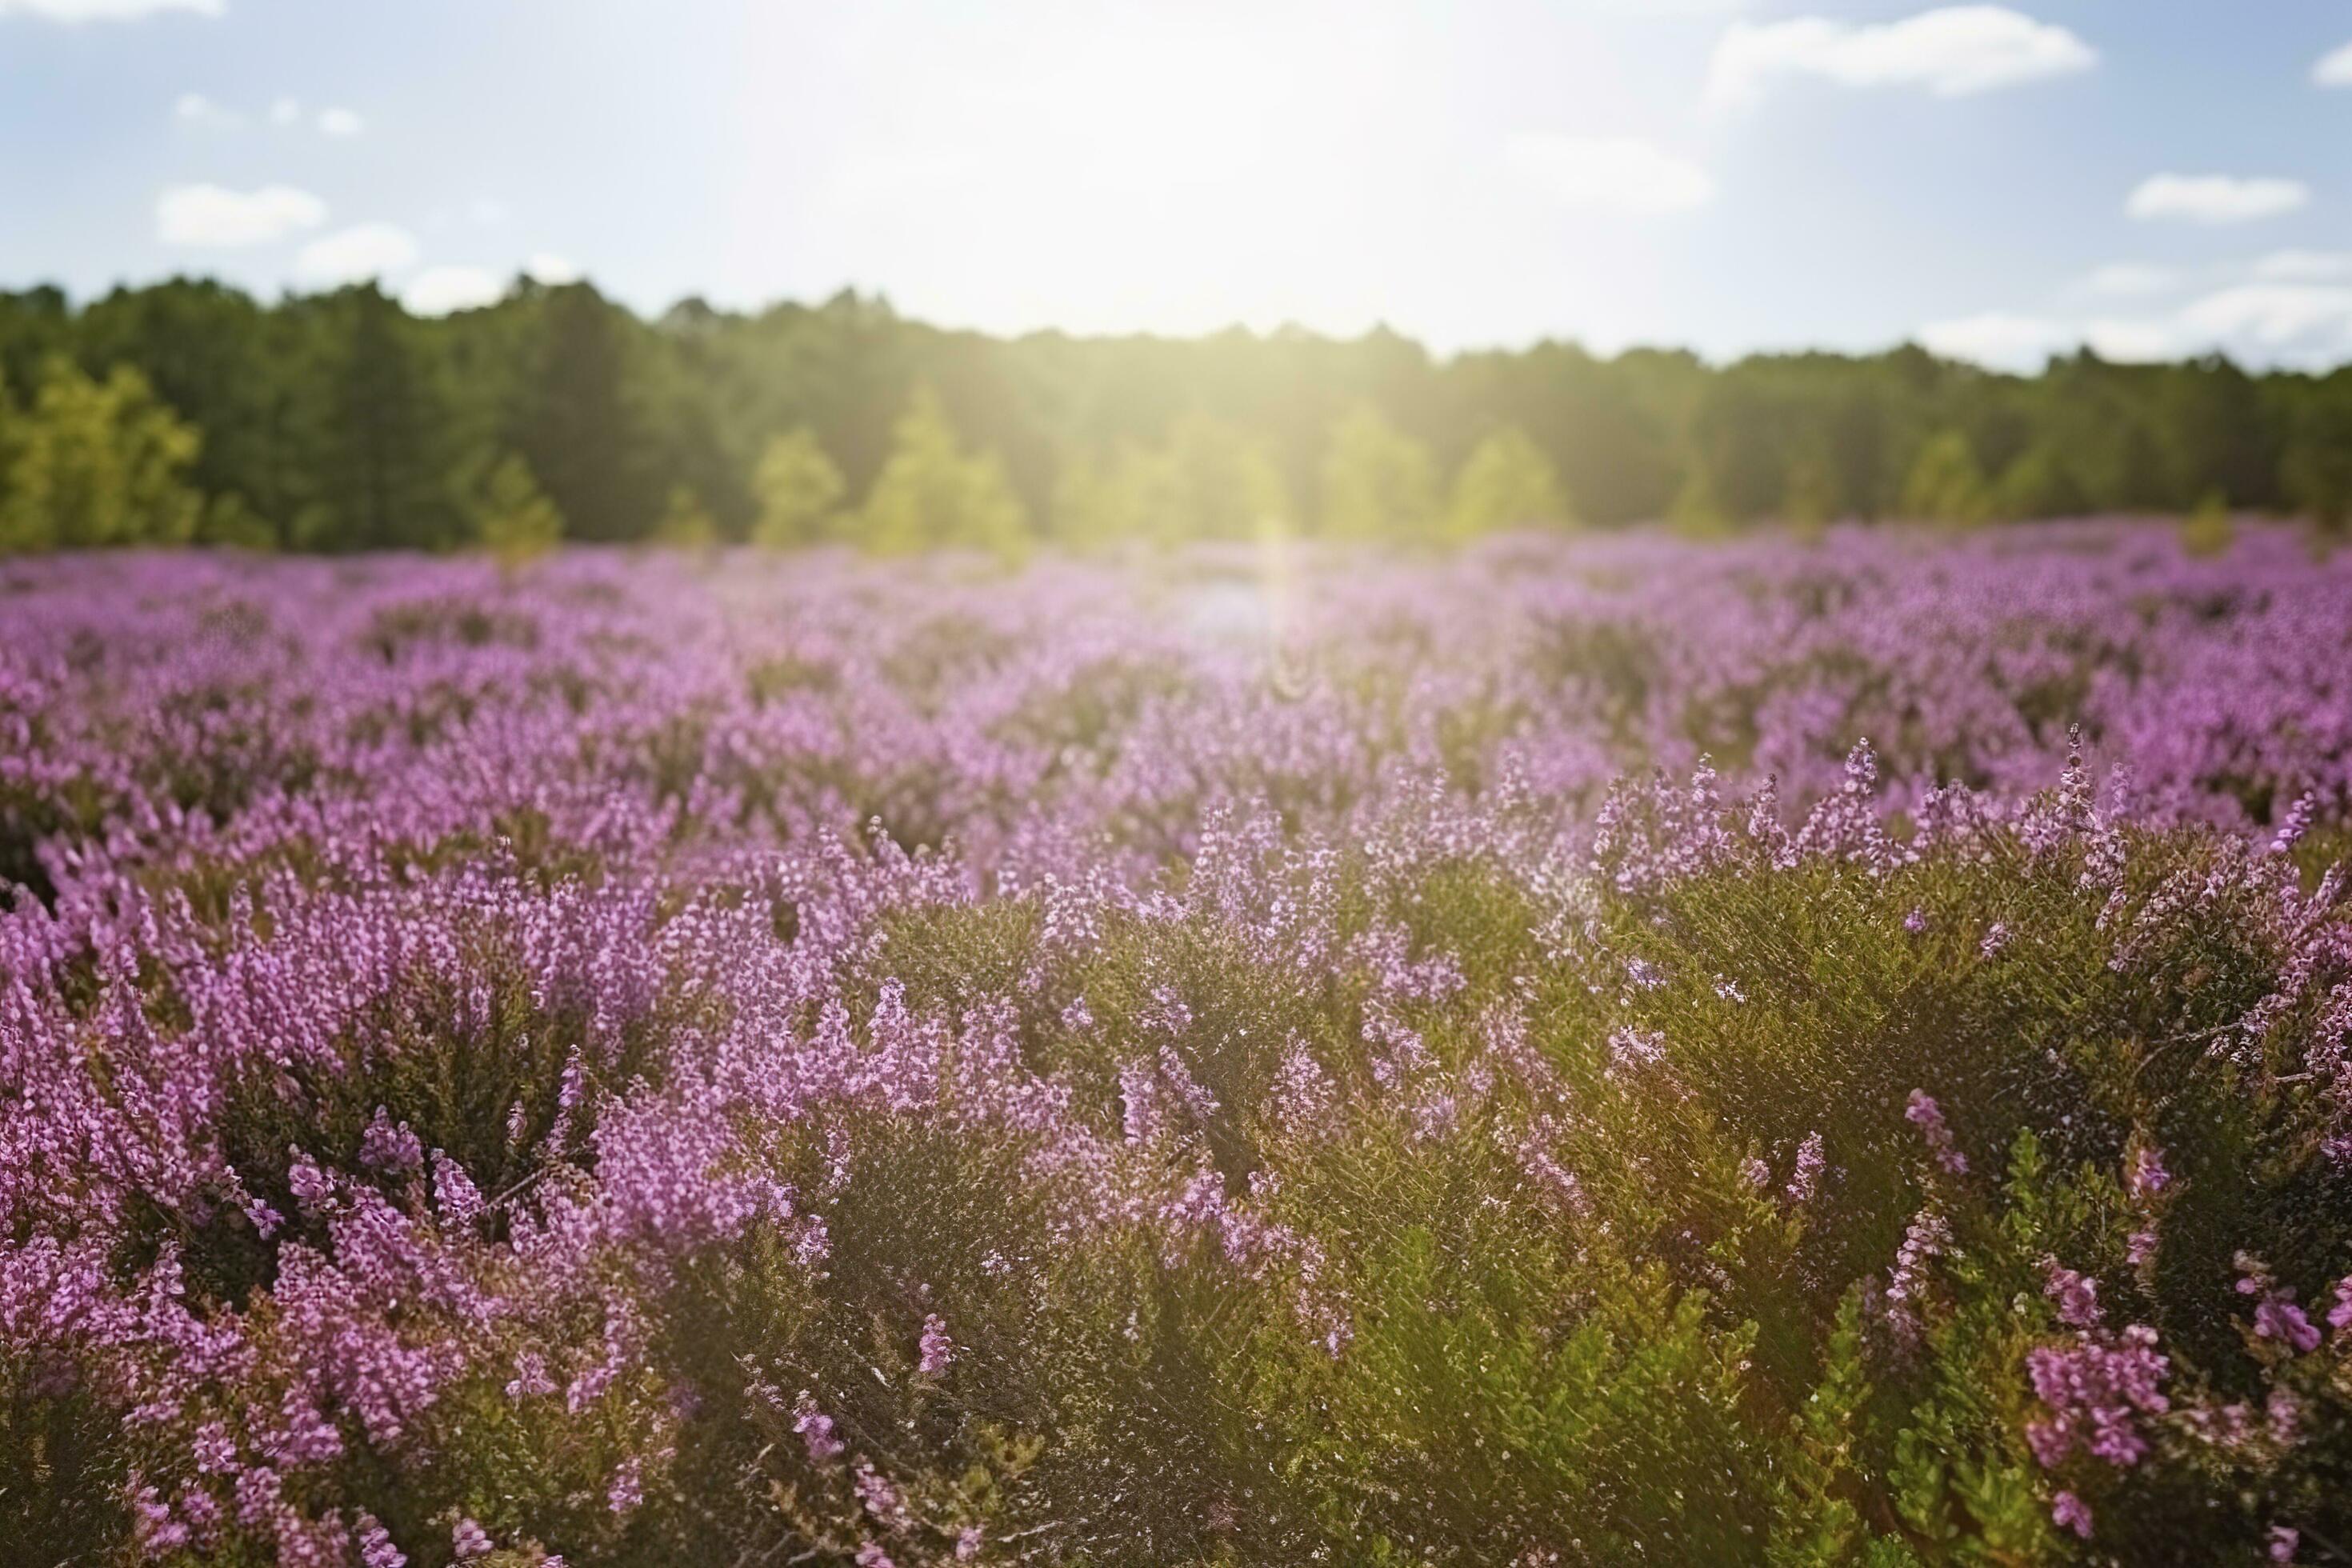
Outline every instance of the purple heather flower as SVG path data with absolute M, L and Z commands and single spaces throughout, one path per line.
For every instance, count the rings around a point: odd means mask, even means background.
M 919 1371 L 925 1376 L 936 1376 L 945 1372 L 954 1359 L 955 1346 L 948 1332 L 945 1321 L 938 1313 L 926 1316 L 920 1336 Z
M 1950 1174 L 1965 1174 L 1969 1169 L 1968 1162 L 1953 1139 L 1937 1101 L 1923 1090 L 1915 1089 L 1906 1100 L 1906 1119 L 1919 1127 L 1931 1152 L 1941 1168 Z
M 372 1516 L 363 1513 L 359 1516 L 358 1534 L 363 1568 L 404 1568 L 407 1559 L 393 1542 L 388 1531 Z
M 1815 1131 L 1809 1134 L 1799 1146 L 1790 1179 L 1784 1191 L 1790 1203 L 1799 1205 L 1808 1205 L 1816 1194 L 1820 1177 L 1825 1166 L 1824 1144 L 1821 1132 Z
M 625 1460 L 615 1470 L 607 1488 L 607 1504 L 610 1511 L 616 1515 L 626 1515 L 643 1503 L 644 1494 L 641 1461 L 635 1456 Z
M 886 1476 L 861 1460 L 855 1468 L 855 1489 L 866 1514 L 887 1531 L 904 1530 L 911 1525 L 913 1518 L 899 1489 Z
M 2055 1304 L 2060 1321 L 2070 1327 L 2087 1330 L 2098 1327 L 2104 1318 L 2097 1296 L 2097 1281 L 2089 1276 L 2060 1267 L 2053 1261 L 2047 1266 L 2048 1279 L 2044 1291 Z
M 845 1451 L 845 1446 L 835 1435 L 835 1423 L 817 1405 L 812 1394 L 803 1389 L 795 1397 L 793 1430 L 803 1438 L 809 1461 L 822 1466 L 838 1458 Z
M 378 1106 L 373 1120 L 362 1133 L 359 1155 L 362 1163 L 388 1173 L 404 1174 L 421 1168 L 425 1154 L 420 1139 L 405 1121 L 394 1125 L 385 1108 Z
M 2317 1349 L 2321 1342 L 2321 1335 L 2301 1307 L 2284 1292 L 2273 1292 L 2266 1295 L 2257 1305 L 2254 1316 L 2255 1331 L 2258 1336 L 2284 1343 L 2295 1353 L 2307 1353 Z
M 452 1530 L 452 1550 L 458 1560 L 465 1561 L 486 1555 L 493 1550 L 493 1544 L 487 1531 L 471 1518 L 460 1518 Z
M 557 1386 L 548 1373 L 544 1355 L 533 1350 L 517 1352 L 514 1363 L 515 1377 L 505 1385 L 505 1391 L 509 1397 L 519 1399 L 530 1396 L 554 1394 Z
M 2090 1508 L 2072 1490 L 2061 1490 L 2053 1497 L 2052 1516 L 2054 1522 L 2063 1528 L 2071 1530 L 2081 1539 L 2089 1540 L 2093 1532 L 2093 1517 Z
M 2043 1468 L 2055 1468 L 2079 1448 L 2116 1468 L 2133 1467 L 2148 1451 L 2137 1424 L 2138 1416 L 2166 1414 L 2171 1406 L 2161 1386 L 2169 1371 L 2169 1360 L 2156 1351 L 2157 1335 L 2144 1325 L 2132 1325 L 2115 1334 L 2103 1330 L 2083 1331 L 2071 1346 L 2040 1346 L 2027 1354 L 2027 1368 L 2036 1395 L 2051 1414 L 2026 1426 L 2027 1443 Z
M 2290 1526 L 2273 1525 L 2267 1532 L 2267 1552 L 2270 1561 L 2283 1563 L 2294 1562 L 2299 1549 L 2300 1534 L 2298 1530 Z

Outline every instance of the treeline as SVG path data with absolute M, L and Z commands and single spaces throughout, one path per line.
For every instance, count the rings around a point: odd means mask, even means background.
M 1695 528 L 1903 517 L 1951 521 L 2221 508 L 2301 512 L 2335 525 L 2352 511 L 2352 373 L 2249 374 L 2224 359 L 2138 367 L 2081 354 L 2025 378 L 1941 361 L 1913 346 L 1874 356 L 1759 355 L 1717 369 L 1684 352 L 1638 350 L 1605 360 L 1563 342 L 1443 358 L 1385 331 L 1342 342 L 1293 330 L 1182 340 L 991 336 L 928 327 L 858 294 L 737 315 L 690 300 L 647 322 L 583 285 L 517 287 L 493 307 L 420 320 L 372 285 L 268 303 L 212 281 L 175 280 L 75 305 L 51 288 L 0 295 L 0 550 L 190 541 L 314 550 L 540 546 L 551 540 L 852 542 L 882 551 L 1251 536 L 1270 526 L 1307 535 L 1399 541 L 1456 538 L 1534 521 L 1616 524 L 1665 516 Z

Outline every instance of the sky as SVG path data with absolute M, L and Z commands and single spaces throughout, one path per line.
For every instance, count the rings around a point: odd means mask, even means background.
M 926 320 L 1002 331 L 1185 332 L 1293 323 L 1349 336 L 1381 323 L 1446 351 L 1569 338 L 1607 353 L 1637 344 L 1690 347 L 1716 359 L 1767 349 L 1876 350 L 1904 341 L 2015 369 L 2082 343 L 2126 360 L 2225 351 L 2248 363 L 2308 366 L 2352 360 L 2352 5 L 2311 0 L 2040 0 L 1937 6 L 1907 0 L 0 0 L 0 287 L 58 282 L 79 298 L 177 273 L 214 275 L 270 295 L 375 277 L 421 311 L 446 311 L 493 298 L 514 276 L 584 277 L 648 314 L 688 295 L 736 309 L 858 288 Z

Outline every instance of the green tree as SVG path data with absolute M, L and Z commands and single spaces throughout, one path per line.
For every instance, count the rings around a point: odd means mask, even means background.
M 205 502 L 194 538 L 201 543 L 257 552 L 275 551 L 278 542 L 278 531 L 268 521 L 254 510 L 237 492 L 215 495 Z
M 1465 541 L 1501 529 L 1535 523 L 1565 524 L 1573 520 L 1555 467 L 1548 456 L 1517 426 L 1507 426 L 1486 437 L 1465 461 L 1456 475 L 1445 517 L 1444 533 L 1455 541 Z
M 1991 508 L 1994 514 L 2006 519 L 2025 520 L 2074 515 L 2086 510 L 2083 493 L 2067 461 L 2054 445 L 2045 439 L 2030 446 L 2008 465 L 1992 489 Z
M 652 534 L 655 542 L 666 548 L 683 551 L 709 551 L 719 543 L 719 531 L 716 522 L 696 491 L 688 484 L 673 485 L 663 516 Z
M 583 282 L 549 289 L 541 301 L 535 369 L 511 440 L 579 539 L 611 542 L 642 536 L 655 519 L 656 489 L 650 481 L 649 433 L 638 399 L 646 383 L 630 352 L 635 320 Z
M 900 554 L 941 548 L 975 549 L 1011 558 L 1022 554 L 1029 542 L 1025 510 L 994 453 L 967 453 L 929 384 L 919 383 L 894 430 L 892 450 L 866 500 L 862 515 L 863 543 L 877 552 Z
M 1131 540 L 1166 547 L 1197 540 L 1255 538 L 1284 525 L 1291 510 L 1287 487 L 1267 446 L 1229 422 L 1192 412 L 1176 419 L 1164 444 L 1153 446 L 1124 439 L 1103 463 L 1082 454 L 1072 459 L 1053 502 L 1056 536 L 1079 548 Z
M 1083 449 L 1068 453 L 1057 463 L 1055 487 L 1048 510 L 1051 538 L 1065 548 L 1082 550 L 1102 547 L 1127 535 L 1111 465 Z
M 43 366 L 26 407 L 0 428 L 0 552 L 186 542 L 194 533 L 203 500 L 184 479 L 200 450 L 200 436 L 155 398 L 142 374 L 120 365 L 101 380 L 92 378 L 67 359 L 55 358 Z
M 1133 439 L 1122 440 L 1102 461 L 1082 453 L 1072 459 L 1068 472 L 1057 484 L 1052 507 L 1056 538 L 1080 550 L 1153 540 L 1167 543 L 1180 530 L 1173 465 L 1165 452 Z
M 1733 531 L 1733 521 L 1717 499 L 1706 468 L 1694 467 L 1669 507 L 1667 521 L 1675 532 L 1689 540 L 1712 541 L 1727 537 Z
M 323 312 L 296 305 L 271 308 L 234 287 L 210 279 L 175 279 L 148 287 L 117 289 L 88 305 L 74 326 L 75 355 L 89 369 L 127 363 L 143 374 L 158 398 L 205 436 L 189 480 L 208 497 L 236 497 L 244 507 L 236 531 L 246 543 L 263 544 L 315 497 L 307 491 L 324 425 L 316 419 L 320 374 L 330 366 L 318 336 Z M 215 537 L 209 521 L 199 537 Z
M 473 496 L 470 510 L 472 541 L 510 566 L 554 550 L 564 533 L 562 514 L 540 486 L 526 458 L 509 452 L 487 464 Z
M 444 549 L 458 542 L 464 522 L 448 502 L 448 461 L 439 387 L 427 364 L 417 323 L 373 281 L 342 291 L 327 301 L 328 350 L 323 391 L 316 411 L 323 425 L 316 448 L 312 503 L 297 521 L 298 532 L 306 544 L 342 550 Z
M 2195 557 L 2214 557 L 2226 553 L 2235 541 L 2235 523 L 2228 502 L 2219 489 L 2209 490 L 2194 510 L 2181 521 L 2180 535 L 2182 548 Z
M 1325 537 L 1347 541 L 1399 542 L 1433 536 L 1440 510 L 1436 467 L 1426 447 L 1401 431 L 1370 404 L 1360 404 L 1338 420 L 1330 429 L 1323 462 L 1320 531 Z
M 1835 467 L 1821 454 L 1808 453 L 1794 459 L 1790 468 L 1780 510 L 1783 519 L 1801 538 L 1818 538 L 1839 515 L 1843 506 Z
M 1286 526 L 1295 510 L 1279 466 L 1265 442 L 1231 422 L 1197 411 L 1180 416 L 1171 428 L 1167 444 L 1164 510 L 1152 536 L 1166 542 L 1202 539 L 1255 539 Z
M 1907 518 L 1966 526 L 1984 521 L 1992 514 L 1991 496 L 1972 447 L 1964 432 L 1948 429 L 1929 438 L 1920 448 L 1901 491 L 1901 510 Z
M 842 474 L 813 431 L 803 426 L 769 439 L 754 472 L 753 488 L 758 510 L 752 535 L 754 542 L 768 548 L 787 549 L 818 542 L 835 536 L 846 488 Z
M 2288 504 L 2309 519 L 2326 535 L 2340 534 L 2352 518 L 2352 373 L 2340 372 L 2310 386 L 2290 409 L 2284 449 L 2280 460 L 2279 485 Z

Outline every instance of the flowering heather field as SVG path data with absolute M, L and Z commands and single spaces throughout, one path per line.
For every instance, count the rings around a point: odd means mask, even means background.
M 1502 540 L 1448 562 L 1205 554 L 1129 567 L 572 553 L 509 574 L 478 561 L 78 557 L 0 567 L 0 1560 L 36 1564 L 1463 1564 L 2352 1563 L 2352 922 L 2333 862 L 2352 795 L 2352 559 L 2321 565 L 2284 530 L 2189 560 L 2168 531 L 2115 524 L 1930 540 L 1890 531 L 1726 545 Z

